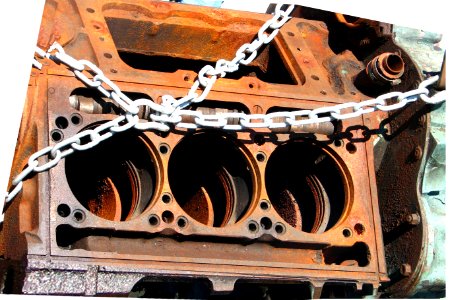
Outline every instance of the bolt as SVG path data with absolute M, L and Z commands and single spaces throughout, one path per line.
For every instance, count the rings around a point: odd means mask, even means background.
M 406 222 L 410 224 L 415 226 L 420 224 L 421 220 L 421 218 L 419 214 L 417 213 L 413 213 L 406 216 Z
M 413 154 L 414 160 L 419 161 L 417 160 L 421 159 L 423 152 L 421 147 L 420 146 L 416 146 L 414 149 L 414 153 Z
M 405 276 L 406 277 L 410 276 L 412 273 L 412 269 L 410 264 L 406 263 L 405 263 L 401 265 L 400 270 L 401 275 Z

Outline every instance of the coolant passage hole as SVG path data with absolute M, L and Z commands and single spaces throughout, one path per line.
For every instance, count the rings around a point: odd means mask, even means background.
M 154 192 L 157 178 L 153 157 L 146 142 L 137 133 L 129 131 L 125 133 L 118 133 L 111 138 L 86 151 L 78 151 L 66 159 L 65 164 L 67 181 L 74 195 L 81 204 L 92 213 L 102 218 L 113 221 L 124 221 L 132 219 L 140 215 L 149 204 Z
M 191 217 L 199 222 L 209 226 L 221 227 L 235 223 L 241 219 L 248 209 L 253 195 L 252 175 L 250 171 L 249 163 L 243 153 L 230 138 L 221 135 L 214 132 L 204 132 L 198 134 L 187 136 L 175 147 L 170 158 L 168 172 L 170 185 L 175 199 L 184 211 Z
M 343 214 L 346 203 L 346 180 L 337 162 L 332 156 L 329 151 L 312 142 L 304 141 L 296 141 L 281 145 L 273 152 L 268 161 L 265 176 L 267 191 L 272 205 L 279 215 L 290 225 L 305 232 L 316 233 L 322 233 L 335 225 Z

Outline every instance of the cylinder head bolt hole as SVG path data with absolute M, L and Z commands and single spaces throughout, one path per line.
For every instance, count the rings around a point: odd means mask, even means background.
M 173 222 L 174 218 L 174 216 L 172 212 L 167 210 L 162 213 L 162 219 L 164 222 L 169 224 Z
M 177 221 L 177 224 L 179 228 L 183 228 L 187 227 L 188 223 L 187 219 L 184 217 L 179 217 Z
M 272 227 L 272 223 L 271 219 L 267 217 L 263 217 L 260 221 L 260 222 L 262 229 L 266 230 L 270 230 Z
M 166 193 L 164 195 L 163 193 L 161 200 L 162 198 L 163 203 L 168 204 L 170 203 L 172 198 L 170 194 Z
M 56 130 L 52 130 L 51 134 L 50 134 L 52 141 L 57 142 L 59 142 L 63 140 L 64 136 L 61 130 L 55 129 Z
M 338 165 L 330 148 L 320 145 L 313 141 L 294 141 L 283 144 L 277 147 L 267 162 L 265 174 L 266 186 L 271 205 L 288 225 L 302 231 L 312 233 L 322 233 L 336 225 L 343 213 L 347 204 L 346 197 L 346 191 L 349 185 L 342 171 L 343 166 Z
M 65 159 L 67 181 L 72 192 L 77 199 L 87 210 L 101 218 L 113 221 L 126 221 L 138 217 L 149 205 L 154 193 L 157 177 L 154 155 L 147 141 L 136 132 L 129 131 L 125 134 L 119 133 L 95 147 L 85 151 L 78 151 Z
M 256 158 L 258 162 L 264 162 L 266 160 L 266 156 L 263 152 L 259 152 L 256 154 Z
M 208 131 L 186 136 L 174 147 L 169 162 L 168 174 L 170 187 L 174 198 L 187 215 L 204 225 L 216 227 L 222 227 L 236 223 L 244 216 L 248 209 L 253 196 L 253 177 L 248 160 L 232 138 L 212 131 Z
M 70 207 L 66 204 L 60 204 L 59 206 L 58 204 L 57 211 L 58 215 L 62 217 L 66 217 L 70 215 L 71 211 Z
M 269 209 L 270 207 L 270 205 L 266 200 L 262 200 L 260 203 L 260 208 L 265 211 Z
M 170 146 L 164 143 L 162 143 L 161 145 L 160 143 L 159 149 L 160 153 L 164 155 L 169 153 L 170 149 Z
M 55 124 L 57 128 L 62 129 L 66 129 L 68 127 L 69 123 L 67 119 L 64 117 L 60 116 L 55 119 Z
M 82 121 L 82 119 L 81 115 L 80 115 L 76 113 L 74 114 L 72 114 L 70 119 L 72 124 L 76 126 L 81 125 Z
M 343 236 L 347 238 L 352 236 L 352 231 L 350 229 L 346 228 L 342 231 Z
M 149 223 L 151 226 L 155 226 L 159 225 L 160 221 L 159 217 L 156 215 L 151 215 L 149 218 Z

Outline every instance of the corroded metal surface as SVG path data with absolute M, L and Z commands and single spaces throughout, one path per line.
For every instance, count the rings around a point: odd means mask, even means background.
M 389 281 L 382 235 L 393 221 L 383 225 L 379 212 L 373 150 L 370 132 L 380 132 L 380 121 L 388 116 L 378 112 L 372 121 L 362 117 L 307 128 L 291 128 L 291 133 L 266 130 L 248 130 L 231 134 L 214 130 L 174 130 L 167 134 L 127 132 L 118 134 L 90 150 L 73 154 L 53 169 L 26 181 L 22 195 L 8 208 L 7 219 L 2 230 L 3 256 L 11 261 L 28 261 L 24 283 L 16 292 L 61 294 L 110 295 L 128 294 L 139 280 L 160 278 L 169 281 L 179 278 L 204 279 L 211 283 L 211 293 L 224 293 L 233 291 L 236 280 L 306 284 L 308 293 L 305 297 L 334 295 L 339 289 L 324 283 L 331 281 L 344 287 L 351 284 L 358 296 L 375 293 L 381 283 Z M 220 58 L 231 59 L 240 45 L 251 40 L 268 15 L 238 12 L 151 1 L 49 1 L 45 9 L 38 46 L 45 48 L 56 39 L 70 55 L 95 62 L 131 99 L 146 98 L 159 103 L 163 94 L 183 96 L 201 67 Z M 210 112 L 239 111 L 249 113 L 264 113 L 282 110 L 312 109 L 335 103 L 356 102 L 392 89 L 367 83 L 366 65 L 379 55 L 399 50 L 389 35 L 374 33 L 382 25 L 370 21 L 368 26 L 350 26 L 341 23 L 333 13 L 316 18 L 303 8 L 283 28 L 272 44 L 266 46 L 255 61 L 229 77 L 218 80 L 206 101 L 191 108 Z M 120 110 L 93 90 L 89 90 L 63 66 L 47 61 L 41 72 L 33 71 L 12 176 L 20 172 L 32 152 L 113 118 Z M 404 70 L 394 70 L 402 79 L 395 89 L 410 90 L 420 77 L 412 61 L 403 53 Z M 389 122 L 393 141 L 400 123 Z M 384 166 L 396 164 L 384 159 L 377 174 L 380 179 Z M 418 160 L 411 165 L 411 172 L 417 174 Z M 418 226 L 415 242 L 421 239 L 421 230 Z M 418 134 L 414 145 L 424 145 Z M 380 197 L 388 198 L 386 191 L 380 190 Z M 409 116 L 416 106 L 402 113 Z M 404 214 L 421 211 L 416 207 Z M 150 113 L 142 111 L 139 116 L 143 118 Z

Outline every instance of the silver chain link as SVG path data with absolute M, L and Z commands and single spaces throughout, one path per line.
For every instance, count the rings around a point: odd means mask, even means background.
M 94 64 L 86 60 L 78 60 L 67 54 L 61 45 L 55 42 L 46 52 L 40 48 L 36 48 L 36 55 L 40 58 L 50 59 L 59 64 L 63 64 L 69 68 L 79 80 L 89 87 L 97 89 L 105 96 L 113 100 L 124 110 L 125 114 L 94 128 L 82 131 L 75 135 L 52 146 L 47 147 L 31 155 L 26 166 L 21 173 L 14 178 L 11 191 L 7 193 L 4 202 L 0 201 L 0 225 L 4 217 L 3 210 L 5 204 L 13 200 L 23 187 L 23 181 L 31 175 L 48 170 L 56 166 L 62 159 L 76 151 L 88 150 L 117 133 L 133 128 L 140 130 L 170 131 L 171 126 L 184 129 L 194 129 L 211 127 L 226 130 L 240 131 L 255 128 L 265 128 L 274 129 L 353 118 L 379 110 L 388 111 L 401 108 L 410 103 L 422 98 L 423 102 L 434 104 L 445 101 L 444 90 L 430 97 L 428 87 L 436 82 L 440 77 L 435 76 L 423 81 L 418 88 L 404 93 L 398 92 L 387 93 L 376 98 L 363 101 L 358 103 L 351 102 L 309 110 L 277 112 L 266 114 L 252 114 L 248 115 L 240 112 L 229 112 L 212 115 L 204 114 L 200 111 L 188 110 L 184 109 L 192 103 L 199 103 L 205 99 L 218 78 L 225 77 L 227 73 L 234 72 L 239 69 L 239 65 L 246 65 L 252 62 L 262 46 L 271 42 L 285 23 L 291 18 L 289 16 L 295 5 L 289 5 L 286 10 L 282 10 L 282 4 L 277 4 L 273 17 L 263 24 L 254 40 L 241 46 L 237 51 L 234 59 L 230 61 L 221 59 L 216 62 L 215 67 L 207 65 L 200 70 L 197 77 L 188 93 L 184 97 L 177 99 L 170 95 L 162 95 L 162 103 L 158 104 L 148 99 L 141 98 L 133 101 L 128 97 Z M 139 108 L 147 106 L 153 113 L 149 116 L 150 121 L 139 120 L 138 116 Z M 42 65 L 35 57 L 32 65 L 40 69 Z M 186 122 L 187 117 L 195 122 Z M 196 93 L 200 88 L 201 94 Z M 88 78 L 89 73 L 93 79 Z

